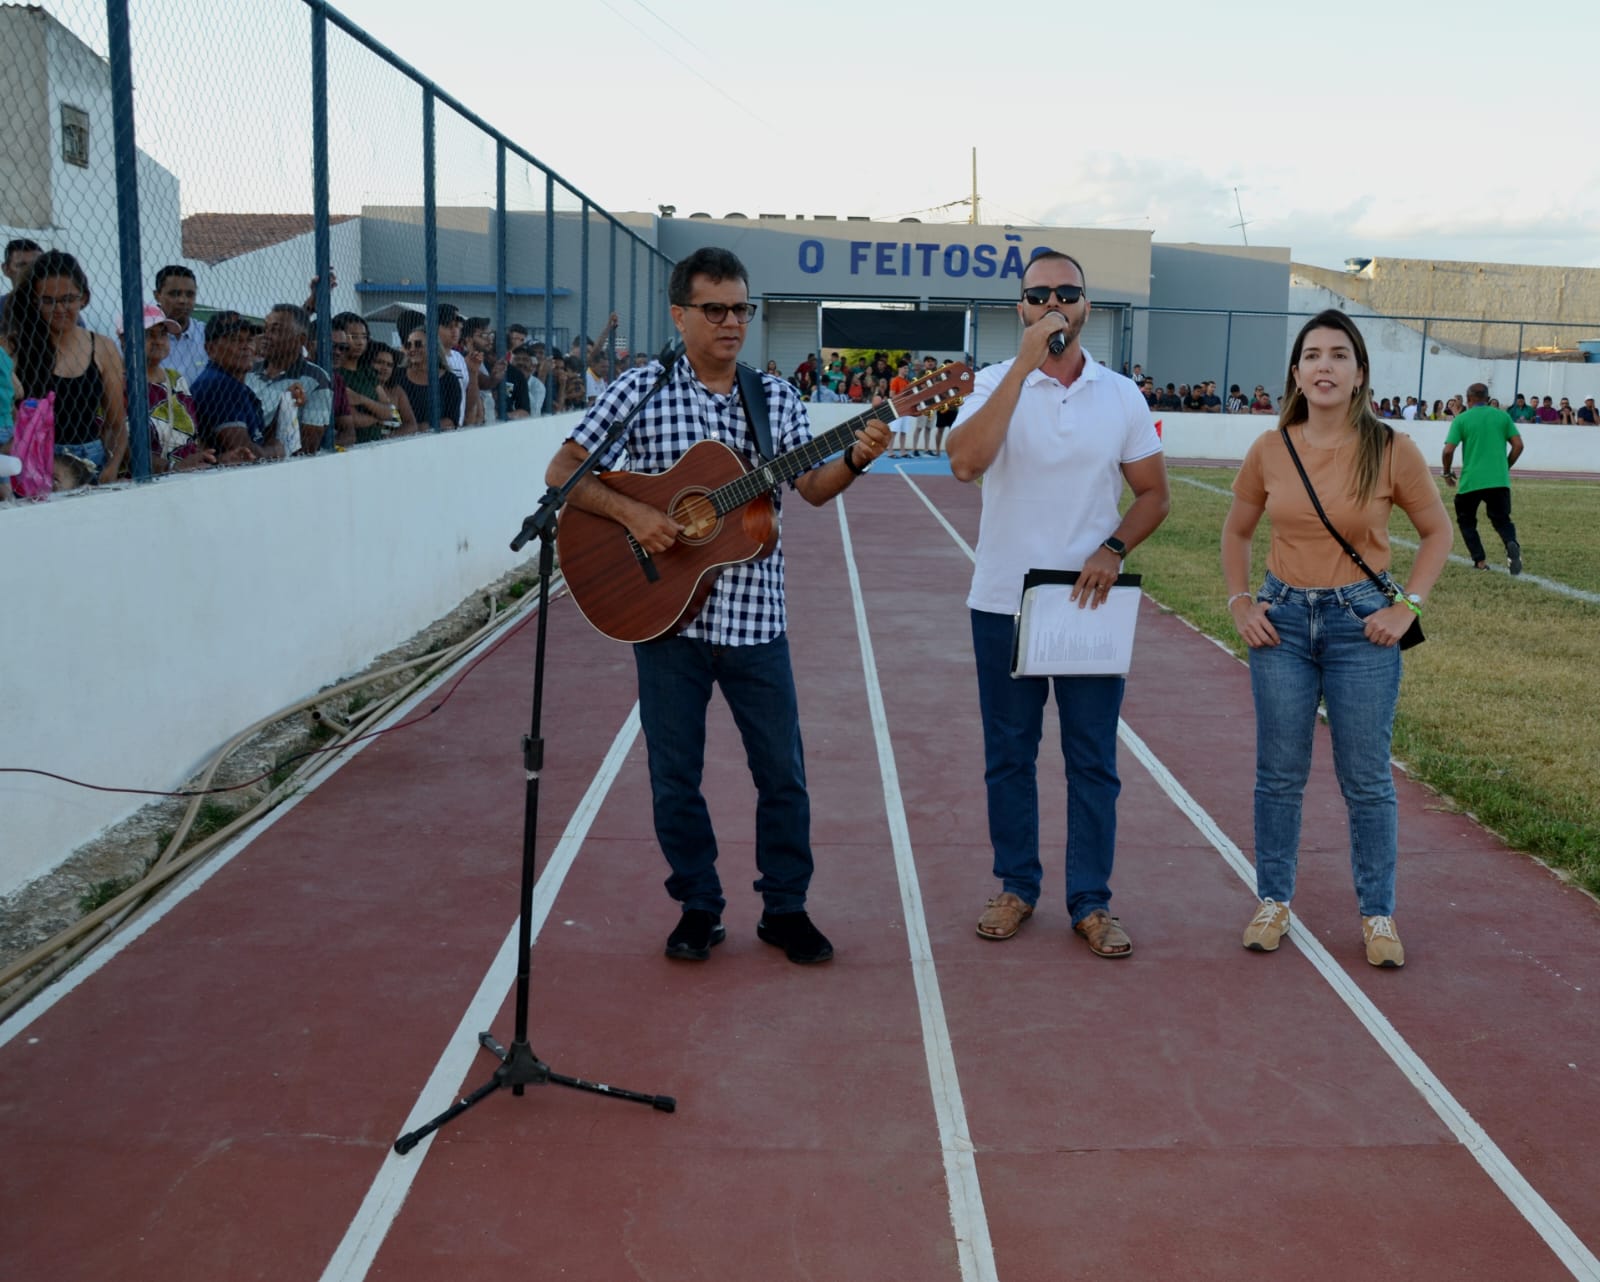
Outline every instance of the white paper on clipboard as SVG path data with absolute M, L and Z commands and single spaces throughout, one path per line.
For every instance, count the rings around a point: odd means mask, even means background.
M 1026 575 L 1016 623 L 1011 676 L 1016 677 L 1071 675 L 1126 675 L 1130 668 L 1143 577 L 1136 575 L 1119 575 L 1105 602 L 1093 610 L 1069 599 L 1078 571 L 1029 570 Z

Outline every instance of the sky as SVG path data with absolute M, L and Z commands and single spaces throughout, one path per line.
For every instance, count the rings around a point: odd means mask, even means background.
M 1143 3 L 907 0 L 576 0 L 502 7 L 478 28 L 492 33 L 477 52 L 438 37 L 437 4 L 407 0 L 344 0 L 341 10 L 608 209 L 830 214 L 964 222 L 975 146 L 982 222 L 1149 229 L 1158 241 L 1289 245 L 1297 261 L 1338 268 L 1350 256 L 1403 256 L 1600 267 L 1600 5 L 1591 0 L 1548 0 L 1525 9 L 1496 0 L 1349 2 L 1333 5 L 1147 0 Z
M 538 0 L 474 10 L 468 26 L 437 0 L 339 0 L 339 10 L 608 210 L 863 215 L 883 220 L 967 221 L 975 147 L 981 222 L 1146 229 L 1159 241 L 1290 246 L 1296 261 L 1337 268 L 1350 256 L 1391 256 L 1600 267 L 1600 2 L 1549 0 L 1523 9 L 1500 0 L 1364 0 L 1311 7 L 1251 0 L 1108 2 L 973 0 Z M 414 204 L 416 94 L 342 35 L 330 43 L 336 209 L 392 195 Z M 440 202 L 493 200 L 493 158 L 459 143 L 465 129 L 441 126 L 440 150 L 469 171 L 441 182 Z M 273 21 L 303 29 L 295 0 L 272 0 Z M 260 99 L 245 94 L 241 128 L 260 134 Z M 262 195 L 303 208 L 292 183 Z M 202 189 L 189 151 L 185 188 Z M 543 201 L 536 184 L 513 199 Z

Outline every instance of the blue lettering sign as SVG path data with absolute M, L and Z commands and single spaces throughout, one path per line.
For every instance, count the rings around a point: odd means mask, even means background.
M 893 256 L 894 244 L 889 242 L 877 242 L 876 247 L 876 260 L 875 267 L 877 275 L 895 275 L 893 263 Z
M 913 247 L 922 255 L 921 276 L 928 277 L 932 273 L 931 261 L 933 257 L 939 250 L 939 245 L 935 243 L 918 243 Z
M 868 242 L 858 241 L 850 241 L 851 263 L 850 271 L 852 275 L 859 275 L 865 263 L 870 246 Z
M 959 277 L 967 274 L 969 263 L 969 250 L 965 245 L 957 244 L 946 247 L 943 254 L 943 264 L 946 275 L 954 277 Z
M 980 244 L 974 248 L 972 274 L 976 277 L 988 278 L 994 276 L 997 270 L 997 249 L 994 245 Z
M 810 239 L 801 242 L 799 249 L 799 266 L 802 271 L 812 275 L 822 270 L 824 262 L 824 245 L 820 240 Z
M 1005 255 L 1000 274 L 1002 278 L 1009 276 L 1015 276 L 1020 280 L 1023 274 L 1024 269 L 1020 251 L 1016 245 L 1007 245 Z

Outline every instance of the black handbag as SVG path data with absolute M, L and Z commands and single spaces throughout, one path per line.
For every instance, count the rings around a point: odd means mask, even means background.
M 1331 523 L 1324 510 L 1292 442 L 1287 427 L 1282 432 L 1282 437 L 1316 511 L 1324 526 L 1363 573 L 1394 603 L 1399 597 L 1399 592 L 1371 569 L 1357 551 Z M 1421 624 L 1420 614 L 1414 613 L 1410 626 L 1398 643 L 1400 650 L 1412 648 L 1426 640 Z M 1386 429 L 1390 434 L 1392 440 L 1392 429 Z

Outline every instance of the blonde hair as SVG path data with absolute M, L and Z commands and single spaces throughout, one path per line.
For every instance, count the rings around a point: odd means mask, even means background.
M 1349 317 L 1338 309 L 1326 309 L 1307 322 L 1296 337 L 1291 353 L 1285 391 L 1278 426 L 1281 431 L 1308 420 L 1309 406 L 1293 373 L 1300 360 L 1307 335 L 1317 329 L 1336 329 L 1349 339 L 1361 373 L 1361 379 L 1347 411 L 1347 422 L 1357 433 L 1357 454 L 1351 494 L 1359 505 L 1366 506 L 1376 491 L 1385 455 L 1393 436 L 1392 429 L 1375 415 L 1371 407 L 1370 362 L 1364 339 Z

